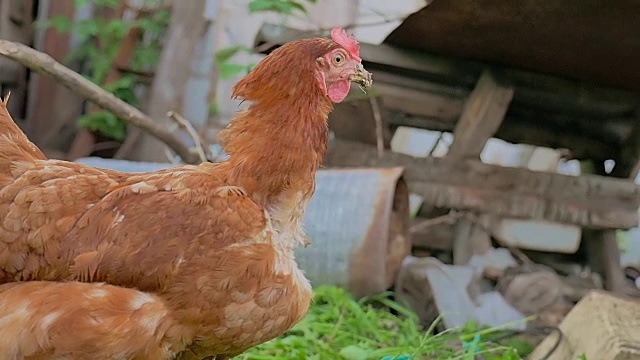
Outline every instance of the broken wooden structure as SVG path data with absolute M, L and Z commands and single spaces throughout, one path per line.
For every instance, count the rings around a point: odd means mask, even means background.
M 374 74 L 374 90 L 366 97 L 355 89 L 349 97 L 354 101 L 338 105 L 329 122 L 337 138 L 331 145 L 326 161 L 329 166 L 403 166 L 410 191 L 421 195 L 425 201 L 420 216 L 432 216 L 440 209 L 454 209 L 474 212 L 480 221 L 473 223 L 459 218 L 451 233 L 454 263 L 464 264 L 472 254 L 491 245 L 491 236 L 482 225 L 492 218 L 542 220 L 554 224 L 576 225 L 582 229 L 591 265 L 605 275 L 607 289 L 621 291 L 624 284 L 615 231 L 637 227 L 640 202 L 640 187 L 634 183 L 640 164 L 640 70 L 636 65 L 640 62 L 640 9 L 637 3 L 626 1 L 605 7 L 585 3 L 580 8 L 531 0 L 520 0 L 508 6 L 496 0 L 456 0 L 447 2 L 435 1 L 409 17 L 379 45 L 360 43 L 364 66 Z M 594 174 L 576 176 L 483 164 L 478 157 L 491 137 L 511 142 L 566 150 L 571 158 L 595 164 Z M 388 151 L 390 134 L 398 125 L 453 133 L 455 139 L 445 157 L 417 158 Z M 256 50 L 265 54 L 289 41 L 319 34 L 266 24 L 256 39 Z M 375 97 L 381 104 L 384 129 L 378 129 L 370 114 L 369 97 Z M 615 168 L 608 175 L 604 169 L 604 160 L 615 160 Z
M 34 0 L 5 0 L 0 2 L 0 38 L 30 44 L 32 37 L 34 28 L 33 26 Z M 25 111 L 25 107 L 27 95 L 28 81 L 27 69 L 17 63 L 13 62 L 8 59 L 0 58 L 0 93 L 12 92 L 14 100 L 9 105 L 9 110 L 16 118 L 21 125 L 26 116 Z

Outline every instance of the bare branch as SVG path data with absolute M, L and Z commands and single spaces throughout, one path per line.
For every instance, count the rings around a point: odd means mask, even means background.
M 181 141 L 179 137 L 157 123 L 151 118 L 136 108 L 123 101 L 85 78 L 81 75 L 59 63 L 50 56 L 25 45 L 18 43 L 4 40 L 0 40 L 0 54 L 21 64 L 39 73 L 43 73 L 52 77 L 61 84 L 105 109 L 110 111 L 120 118 L 146 131 L 167 145 L 174 151 L 187 163 L 197 163 L 199 159 L 198 155 L 194 153 Z
M 178 113 L 174 111 L 170 111 L 166 114 L 169 117 L 179 125 L 179 127 L 186 131 L 192 139 L 195 145 L 198 154 L 200 158 L 201 162 L 205 162 L 209 160 L 213 161 L 213 157 L 212 157 L 208 148 L 204 144 L 204 142 L 195 129 L 191 123 Z
M 376 139 L 377 148 L 378 152 L 378 156 L 381 157 L 384 155 L 384 143 L 383 130 L 383 126 L 380 108 L 379 104 L 376 97 L 370 97 L 369 99 L 372 109 L 374 120 L 375 121 Z

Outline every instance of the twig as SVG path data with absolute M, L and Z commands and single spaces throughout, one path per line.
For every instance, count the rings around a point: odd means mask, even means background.
M 438 146 L 443 140 L 444 132 L 440 132 L 439 136 L 438 137 L 430 151 L 428 156 L 432 157 L 434 153 Z
M 200 162 L 205 162 L 209 160 L 213 160 L 209 149 L 205 146 L 203 141 L 191 123 L 178 113 L 174 111 L 168 111 L 167 116 L 177 123 L 179 127 L 186 131 L 192 139 L 195 145 L 196 150 L 200 158 Z
M 438 225 L 447 223 L 452 224 L 456 220 L 465 216 L 462 212 L 450 212 L 448 214 L 424 220 L 414 225 L 410 229 L 410 233 L 415 233 L 430 227 Z
M 114 159 L 123 159 L 127 157 L 131 152 L 136 145 L 137 141 L 138 141 L 139 137 L 142 133 L 141 129 L 136 127 L 132 127 L 127 133 L 125 140 L 123 141 L 121 145 L 113 156 Z
M 378 157 L 381 158 L 384 154 L 384 147 L 383 126 L 382 119 L 379 105 L 376 97 L 369 97 L 369 99 L 372 109 L 374 119 L 375 123 L 376 135 L 376 141 L 378 153 Z
M 22 44 L 5 40 L 0 40 L 0 54 L 21 64 L 37 72 L 51 76 L 61 84 L 100 106 L 133 125 L 143 129 L 167 145 L 173 150 L 187 163 L 193 164 L 198 162 L 199 156 L 188 148 L 177 136 L 160 125 L 147 115 L 88 80 L 76 72 L 64 66 L 48 55 Z
M 173 165 L 177 165 L 176 159 L 175 159 L 174 155 L 168 147 L 163 147 L 163 151 L 168 161 Z

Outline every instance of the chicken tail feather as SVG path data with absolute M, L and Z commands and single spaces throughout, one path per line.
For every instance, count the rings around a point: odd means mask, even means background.
M 15 162 L 31 162 L 41 159 L 46 159 L 45 155 L 30 141 L 24 133 L 13 120 L 7 109 L 10 94 L 8 94 L 0 102 L 0 189 L 14 180 L 12 169 Z

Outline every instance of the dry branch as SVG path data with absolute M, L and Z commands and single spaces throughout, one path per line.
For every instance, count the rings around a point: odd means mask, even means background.
M 190 150 L 187 145 L 182 142 L 179 137 L 157 123 L 151 118 L 136 108 L 123 101 L 85 78 L 81 75 L 63 65 L 48 55 L 22 44 L 4 40 L 0 40 L 0 54 L 21 64 L 37 72 L 51 76 L 64 86 L 93 102 L 133 125 L 145 130 L 168 146 L 174 151 L 187 163 L 196 163 L 200 160 L 198 155 Z
M 168 111 L 167 116 L 171 119 L 182 129 L 188 133 L 195 145 L 195 150 L 199 157 L 201 162 L 211 161 L 215 161 L 215 160 L 209 148 L 205 143 L 191 123 L 178 113 L 174 111 Z

